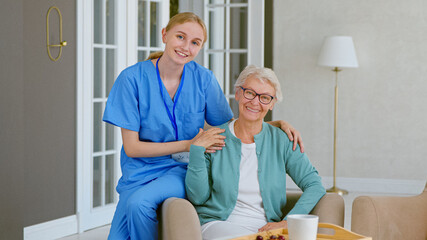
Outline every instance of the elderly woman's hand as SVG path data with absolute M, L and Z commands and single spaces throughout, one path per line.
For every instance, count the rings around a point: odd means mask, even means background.
M 279 228 L 287 228 L 287 221 L 285 220 L 278 222 L 270 222 L 265 225 L 259 229 L 258 228 L 258 232 L 268 231 Z
M 225 136 L 219 134 L 224 132 L 225 130 L 224 129 L 216 128 L 211 128 L 207 130 L 199 129 L 199 133 L 191 140 L 191 145 L 201 146 L 205 148 L 206 148 L 206 152 L 211 153 L 215 152 L 217 150 L 221 150 L 224 145 L 225 147 L 225 141 L 224 143 Z

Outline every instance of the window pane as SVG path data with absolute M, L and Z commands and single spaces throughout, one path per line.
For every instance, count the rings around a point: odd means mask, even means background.
M 224 74 L 225 66 L 225 53 L 220 53 L 222 52 L 218 53 L 210 53 L 209 56 L 209 69 L 213 71 L 214 74 L 221 86 L 225 85 L 224 84 L 225 78 L 225 72 Z
M 103 104 L 101 103 L 94 103 L 93 120 L 93 152 L 97 152 L 102 151 L 102 114 Z
M 100 98 L 102 94 L 102 61 L 103 63 L 102 58 L 103 58 L 102 53 L 103 52 L 102 49 L 98 48 L 94 48 L 94 61 L 93 72 L 94 76 L 93 77 L 94 85 L 93 94 L 94 98 Z
M 209 11 L 209 31 L 208 35 L 209 41 L 209 49 L 224 49 L 225 47 L 225 39 L 225 8 L 221 8 L 217 7 L 218 8 L 215 8 L 211 11 Z
M 144 14 L 146 1 L 140 0 L 138 2 L 138 46 L 145 46 L 147 45 L 146 40 L 146 29 L 145 31 L 146 14 Z
M 247 65 L 247 54 L 245 53 L 234 53 L 230 54 L 230 83 L 229 88 L 230 90 L 229 94 L 235 94 L 234 85 L 240 73 Z
M 145 51 L 138 51 L 138 62 L 139 62 L 143 61 L 147 58 L 146 53 Z
M 158 29 L 162 26 L 159 26 L 159 3 L 153 2 L 151 2 L 150 7 L 150 46 L 153 47 L 158 47 L 158 38 L 160 34 L 160 30 Z
M 114 178 L 114 161 L 115 155 L 108 155 L 106 156 L 105 173 L 106 173 L 105 180 L 105 204 L 113 203 L 114 201 L 114 189 L 115 185 Z
M 102 182 L 102 175 L 101 164 L 102 158 L 100 157 L 94 157 L 93 162 L 93 207 L 96 207 L 101 206 L 101 201 L 102 195 L 101 197 L 102 188 L 101 180 Z
M 214 20 L 214 16 L 215 16 L 213 11 L 209 11 L 209 17 L 208 36 L 209 44 L 208 48 L 212 50 L 215 43 L 214 38 L 213 32 L 214 34 L 214 26 L 213 22 Z
M 93 25 L 94 41 L 96 43 L 102 43 L 102 20 L 102 0 L 94 0 L 94 27 Z
M 229 101 L 230 106 L 234 115 L 234 118 L 238 118 L 239 115 L 237 114 L 239 114 L 238 103 L 234 98 L 230 98 Z
M 110 124 L 105 124 L 106 128 L 106 140 L 105 138 L 106 144 L 106 150 L 114 150 L 115 141 L 114 126 Z
M 116 50 L 114 49 L 107 49 L 106 52 L 106 91 L 105 96 L 108 97 L 110 91 L 114 83 L 115 77 L 115 54 Z
M 106 22 L 107 44 L 115 44 L 115 0 L 106 0 Z
M 248 45 L 247 44 L 248 33 L 247 26 L 247 9 L 246 7 L 244 8 L 231 8 L 230 11 L 230 47 L 233 49 L 246 49 Z
M 246 3 L 249 1 L 245 0 L 230 0 L 230 3 Z

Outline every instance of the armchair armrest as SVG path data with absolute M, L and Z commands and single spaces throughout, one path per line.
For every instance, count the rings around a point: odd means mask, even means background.
M 331 223 L 343 227 L 344 225 L 345 209 L 343 197 L 335 193 L 326 193 L 319 201 L 310 213 L 319 216 L 319 222 L 327 223 Z M 287 203 L 284 212 L 286 214 L 292 209 L 300 197 L 302 193 L 287 193 Z
M 367 236 L 371 236 L 373 240 L 384 239 L 390 240 L 395 239 L 427 239 L 427 184 L 424 191 L 420 195 L 408 197 L 388 196 L 359 196 L 353 201 L 351 227 L 351 231 Z
M 345 207 L 344 200 L 342 196 L 338 194 L 334 193 L 326 193 L 320 200 L 315 207 L 311 212 L 313 214 L 319 216 L 319 222 L 326 223 L 331 223 L 339 226 L 344 227 Z
M 186 240 L 190 239 L 195 240 L 202 240 L 202 236 L 201 232 L 199 219 L 195 209 L 191 203 L 187 199 L 173 198 L 169 198 L 163 202 L 162 208 L 161 219 L 161 230 L 162 239 L 167 240 Z

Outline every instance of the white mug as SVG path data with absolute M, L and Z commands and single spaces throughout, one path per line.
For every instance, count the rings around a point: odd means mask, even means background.
M 302 214 L 294 214 L 292 215 L 288 215 L 287 219 L 288 227 L 288 231 L 289 239 L 292 240 L 316 240 L 317 235 L 318 223 L 318 216 L 314 215 Z

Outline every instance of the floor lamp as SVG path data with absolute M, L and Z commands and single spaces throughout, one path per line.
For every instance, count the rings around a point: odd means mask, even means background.
M 325 40 L 318 59 L 318 65 L 328 67 L 332 67 L 335 74 L 335 94 L 334 129 L 334 142 L 333 165 L 333 187 L 327 190 L 327 192 L 332 192 L 337 193 L 341 195 L 348 194 L 346 190 L 341 189 L 336 186 L 336 156 L 337 134 L 337 124 L 338 102 L 338 72 L 342 70 L 341 68 L 358 68 L 358 63 L 353 42 L 352 37 L 344 36 L 333 36 L 331 37 L 327 37 Z

